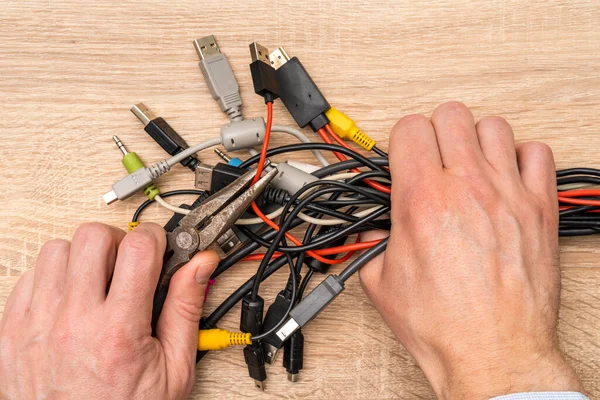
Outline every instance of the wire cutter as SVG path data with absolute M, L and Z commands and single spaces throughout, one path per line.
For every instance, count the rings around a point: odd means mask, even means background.
M 170 281 L 175 272 L 188 262 L 198 252 L 206 249 L 232 227 L 251 204 L 264 190 L 277 174 L 278 170 L 274 168 L 250 187 L 256 171 L 249 171 L 221 190 L 217 192 L 207 199 L 198 207 L 192 210 L 181 219 L 177 227 L 171 232 L 167 233 L 167 246 L 162 270 L 154 298 L 152 317 L 152 327 L 154 331 L 167 294 Z

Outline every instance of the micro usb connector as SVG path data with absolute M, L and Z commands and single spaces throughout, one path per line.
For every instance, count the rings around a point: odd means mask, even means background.
M 231 121 L 242 121 L 242 115 L 241 109 L 242 103 L 239 86 L 232 69 L 225 55 L 221 52 L 214 36 L 210 35 L 199 39 L 194 40 L 194 46 L 200 59 L 199 66 L 213 99 L 216 100 L 221 110 L 228 115 Z

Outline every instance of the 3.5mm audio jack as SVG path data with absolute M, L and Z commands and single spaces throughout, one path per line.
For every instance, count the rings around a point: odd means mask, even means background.
M 122 153 L 123 157 L 121 161 L 123 165 L 130 174 L 146 166 L 144 164 L 136 153 L 134 152 L 129 152 L 125 146 L 119 138 L 115 135 L 112 137 L 117 146 Z M 150 200 L 154 200 L 155 196 L 161 193 L 157 186 L 153 182 L 144 189 L 144 193 L 148 198 Z

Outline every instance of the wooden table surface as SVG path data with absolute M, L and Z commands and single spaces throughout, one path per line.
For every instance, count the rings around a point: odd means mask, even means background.
M 0 310 L 19 276 L 33 265 L 41 244 L 50 238 L 70 238 L 79 223 L 94 220 L 125 227 L 143 195 L 106 207 L 101 196 L 124 173 L 112 135 L 116 134 L 148 163 L 165 157 L 128 109 L 141 100 L 170 122 L 191 143 L 215 136 L 226 119 L 211 98 L 199 70 L 192 40 L 213 33 L 231 63 L 241 86 L 245 116 L 265 115 L 263 101 L 253 93 L 249 70 L 248 44 L 256 40 L 271 48 L 281 45 L 301 59 L 330 102 L 351 115 L 365 131 L 386 145 L 388 132 L 398 118 L 409 113 L 430 113 L 438 103 L 454 99 L 467 103 L 477 118 L 491 114 L 503 115 L 513 126 L 518 140 L 544 140 L 553 148 L 558 168 L 577 166 L 597 167 L 600 144 L 600 4 L 596 1 L 497 0 L 485 2 L 463 0 L 342 2 L 285 0 L 232 2 L 210 1 L 42 1 L 2 0 L 0 9 Z M 306 329 L 305 367 L 298 383 L 289 383 L 280 364 L 268 367 L 267 391 L 260 393 L 254 389 L 239 349 L 211 353 L 201 362 L 193 397 L 232 398 L 433 398 L 433 394 L 416 363 L 397 342 L 361 290 L 356 277 L 348 283 L 346 292 Z M 593 397 L 600 397 L 600 276 L 599 261 L 600 237 L 561 239 L 563 293 L 559 330 L 563 347 Z M 215 284 L 206 308 L 210 311 L 255 270 L 256 263 L 237 264 Z M 193 177 L 186 169 L 177 168 L 158 182 L 163 190 L 193 187 Z M 281 289 L 286 277 L 282 271 L 264 285 L 267 302 Z M 154 206 L 145 212 L 143 220 L 165 222 L 169 214 Z M 293 125 L 293 121 L 279 102 L 275 107 L 275 123 Z M 237 307 L 221 325 L 235 330 L 240 315 Z M 292 142 L 291 138 L 275 133 L 274 146 Z M 205 162 L 214 163 L 217 157 L 209 151 L 200 155 Z M 298 159 L 312 161 L 309 154 Z

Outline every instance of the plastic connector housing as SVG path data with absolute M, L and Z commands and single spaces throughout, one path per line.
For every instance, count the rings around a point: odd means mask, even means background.
M 185 140 L 161 117 L 157 117 L 149 122 L 143 129 L 153 138 L 155 142 L 169 154 L 173 156 L 188 148 L 189 146 Z M 180 164 L 194 171 L 199 161 L 196 155 L 192 155 L 180 161 Z
M 303 128 L 308 125 L 315 131 L 319 130 L 329 122 L 324 113 L 331 107 L 328 102 L 297 57 L 292 57 L 275 71 L 279 85 L 279 95 L 282 101 L 299 126 Z
M 259 295 L 256 300 L 252 300 L 250 295 L 248 295 L 243 298 L 240 324 L 240 330 L 243 332 L 247 332 L 253 335 L 257 335 L 261 332 L 264 306 L 264 301 Z
M 326 279 L 317 286 L 299 303 L 298 303 L 290 313 L 290 318 L 276 333 L 279 338 L 284 342 L 297 330 L 305 325 L 313 319 L 329 304 L 344 290 L 344 282 L 340 280 L 338 276 L 334 275 L 329 275 Z
M 318 178 L 311 174 L 295 167 L 285 162 L 277 164 L 278 173 L 271 183 L 275 187 L 286 190 L 289 193 L 293 195 L 304 186 L 307 184 L 318 180 Z
M 228 151 L 237 151 L 254 147 L 261 146 L 264 140 L 264 136 L 266 127 L 265 122 L 263 118 L 254 118 L 238 121 L 233 121 L 222 126 L 220 133 L 223 147 Z

